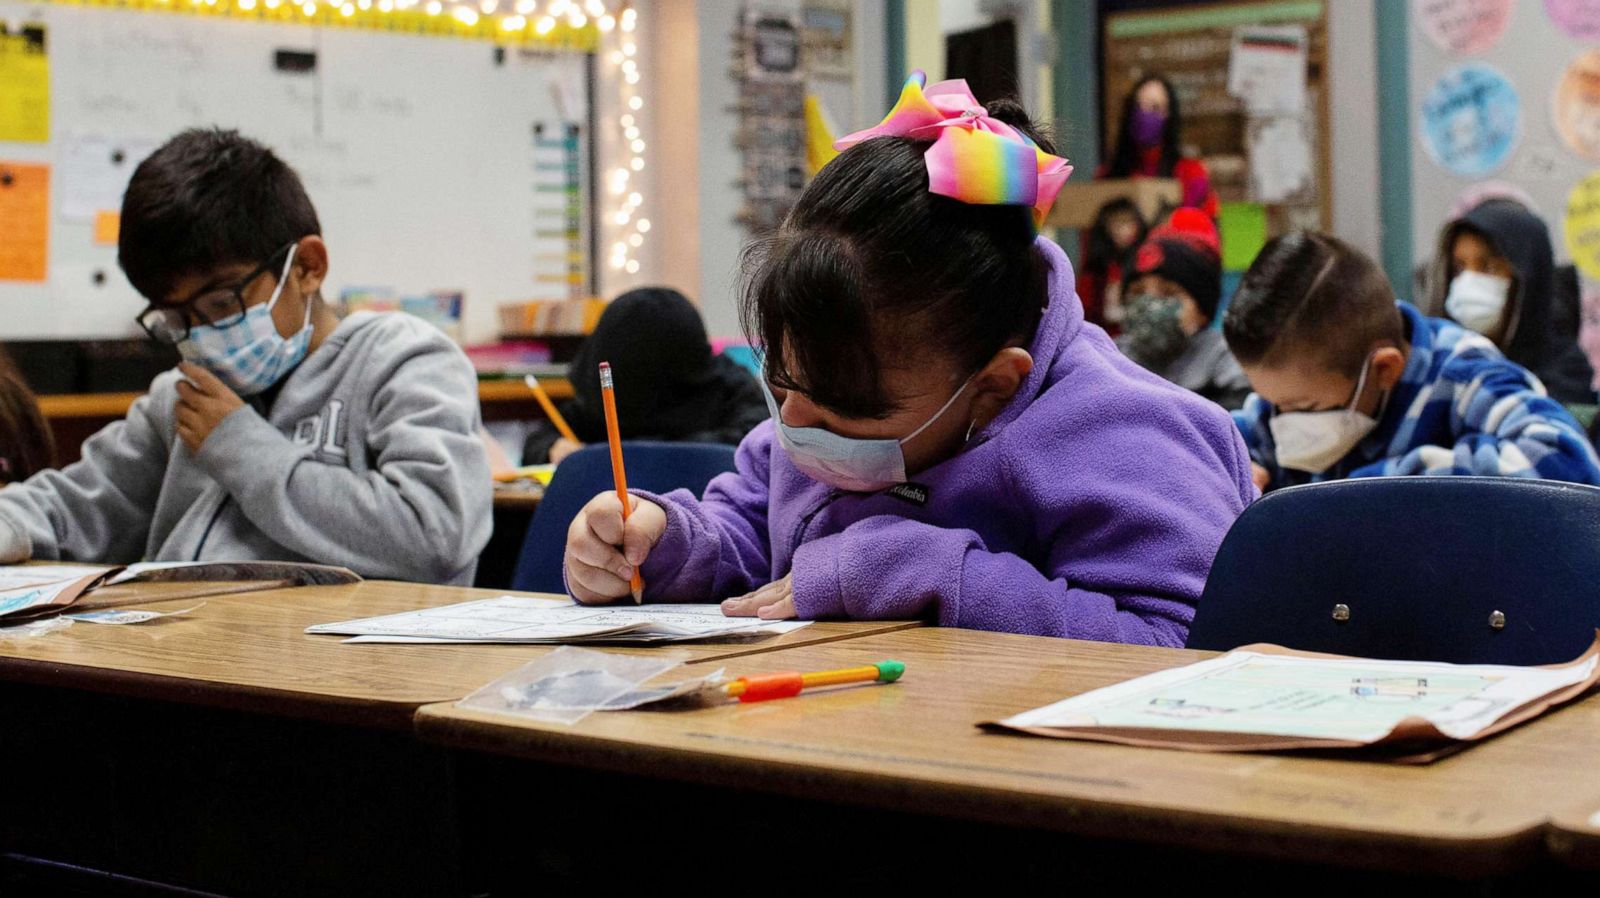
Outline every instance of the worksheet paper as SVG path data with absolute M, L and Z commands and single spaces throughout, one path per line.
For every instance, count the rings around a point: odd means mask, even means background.
M 1568 664 L 1551 667 L 1522 667 L 1349 659 L 1242 650 L 1086 693 L 999 721 L 998 726 L 1037 734 L 1211 750 L 1357 746 L 1402 739 L 1473 740 L 1523 720 L 1583 691 L 1597 680 L 1600 646 L 1598 641 L 1584 656 Z
M 774 635 L 790 632 L 809 623 L 801 621 L 763 621 L 758 619 L 725 617 L 717 604 L 672 604 L 597 606 L 576 605 L 569 600 L 519 596 L 501 597 L 378 617 L 312 626 L 307 633 L 348 635 L 351 643 L 494 643 L 545 644 L 600 642 L 611 644 L 643 644 Z

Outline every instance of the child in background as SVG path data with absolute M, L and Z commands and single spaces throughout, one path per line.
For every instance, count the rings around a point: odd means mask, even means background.
M 935 619 L 942 625 L 1133 643 L 1182 645 L 1217 546 L 1254 492 L 1243 444 L 1224 411 L 1151 375 L 1124 358 L 1101 329 L 1085 324 L 1066 254 L 1035 231 L 1070 170 L 1013 102 L 981 107 L 959 80 L 924 89 L 918 71 L 883 124 L 840 141 L 846 148 L 807 188 L 781 228 L 748 259 L 743 312 L 752 341 L 765 347 L 773 415 L 739 446 L 736 471 L 713 480 L 701 501 L 685 490 L 664 496 L 637 493 L 626 525 L 615 493 L 593 499 L 568 531 L 568 587 L 581 602 L 607 602 L 629 594 L 630 575 L 639 567 L 649 601 L 722 600 L 725 614 L 765 618 Z
M 1556 292 L 1552 246 L 1545 222 L 1514 199 L 1498 198 L 1483 202 L 1444 228 L 1429 279 L 1430 292 L 1422 309 L 1429 315 L 1449 318 L 1467 329 L 1486 336 L 1512 361 L 1536 374 L 1551 396 L 1561 403 L 1582 404 L 1595 402 L 1594 373 L 1577 344 L 1569 317 L 1566 331 L 1559 329 L 1553 314 Z
M 576 396 L 557 406 L 582 443 L 564 439 L 550 421 L 538 421 L 525 440 L 522 464 L 557 463 L 587 443 L 606 441 L 606 431 L 598 375 L 598 363 L 610 361 L 623 439 L 736 444 L 769 414 L 758 383 L 740 364 L 712 352 L 701 317 L 689 298 L 669 288 L 640 288 L 620 295 L 607 307 L 570 366 L 569 375 Z
M 1249 446 L 1257 482 L 1264 490 L 1301 483 L 1352 477 L 1399 475 L 1466 475 L 1517 476 L 1600 484 L 1600 461 L 1578 425 L 1529 372 L 1504 358 L 1489 340 L 1448 321 L 1426 317 L 1410 306 L 1397 304 L 1387 279 L 1373 261 L 1335 238 L 1312 232 L 1298 232 L 1270 241 L 1246 273 L 1223 321 L 1226 340 L 1256 389 L 1236 418 Z
M 464 354 L 436 328 L 406 314 L 357 313 L 340 322 L 319 295 L 330 261 L 315 211 L 295 172 L 268 149 L 231 131 L 191 130 L 176 136 L 139 165 L 124 195 L 118 260 L 131 283 L 152 303 L 138 318 L 152 339 L 176 344 L 186 362 L 158 377 L 125 417 L 84 442 L 81 460 L 60 470 L 47 470 L 0 490 L 0 562 L 35 558 L 99 562 L 285 559 L 348 566 L 363 576 L 468 585 L 491 526 L 491 481 L 483 449 L 477 438 L 476 377 Z
M 1134 252 L 1146 237 L 1147 226 L 1134 203 L 1125 197 L 1107 202 L 1098 212 L 1094 224 L 1085 234 L 1083 242 L 1083 266 L 1077 278 L 1077 290 L 1084 307 L 1086 320 L 1102 327 L 1115 336 L 1120 330 L 1123 317 L 1122 286 L 1125 273 L 1131 266 Z
M 1239 408 L 1250 391 L 1249 382 L 1229 351 L 1220 330 L 1211 326 L 1221 298 L 1221 257 L 1216 229 L 1208 217 L 1194 209 L 1179 209 L 1138 249 L 1123 292 L 1128 307 L 1124 333 L 1117 343 L 1133 361 L 1175 383 L 1231 410 Z
M 22 481 L 54 465 L 55 451 L 53 435 L 33 394 L 19 375 L 9 369 L 9 363 L 0 360 L 0 484 Z

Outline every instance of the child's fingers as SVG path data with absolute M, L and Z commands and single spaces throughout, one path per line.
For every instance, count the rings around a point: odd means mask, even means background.
M 622 545 L 626 561 L 635 566 L 642 564 L 655 544 L 659 541 L 666 528 L 666 515 L 664 510 L 653 502 L 641 501 L 636 497 L 630 497 L 634 501 L 634 506 L 625 524 Z
M 567 579 L 569 588 L 579 602 L 587 604 L 606 603 L 631 593 L 631 588 L 627 580 L 619 578 L 607 571 L 584 563 L 568 554 L 567 563 Z
M 755 615 L 763 620 L 783 620 L 795 618 L 797 614 L 793 598 L 791 596 L 760 608 Z
M 583 564 L 608 571 L 619 577 L 626 579 L 632 577 L 633 572 L 631 567 L 617 548 L 600 540 L 591 532 L 586 530 L 569 539 L 567 550 L 569 555 Z
M 614 493 L 607 493 L 596 497 L 589 504 L 581 517 L 585 518 L 589 529 L 603 541 L 614 546 L 619 545 L 623 542 L 624 532 L 621 502 Z

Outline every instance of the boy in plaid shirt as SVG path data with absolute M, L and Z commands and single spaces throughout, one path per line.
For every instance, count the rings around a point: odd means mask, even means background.
M 1335 238 L 1312 232 L 1296 232 L 1269 242 L 1244 277 L 1226 315 L 1223 333 L 1256 391 L 1234 415 L 1250 450 L 1256 482 L 1263 490 L 1346 477 L 1421 475 L 1515 476 L 1600 484 L 1600 462 L 1579 425 L 1528 371 L 1504 358 L 1490 341 L 1451 322 L 1429 318 L 1409 306 L 1397 303 L 1386 277 L 1369 258 Z

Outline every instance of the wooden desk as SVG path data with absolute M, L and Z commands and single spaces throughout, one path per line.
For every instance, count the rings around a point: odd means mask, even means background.
M 1548 842 L 1552 855 L 1563 863 L 1578 868 L 1591 871 L 1600 870 L 1600 795 L 1570 805 L 1553 816 L 1548 831 Z
M 209 893 L 309 895 L 481 895 L 476 872 L 464 864 L 453 759 L 443 750 L 415 739 L 414 710 L 424 703 L 454 700 L 552 648 L 541 646 L 347 645 L 339 637 L 304 634 L 308 625 L 500 595 L 493 591 L 369 582 L 346 586 L 282 589 L 214 597 L 192 615 L 127 627 L 82 624 L 32 640 L 0 640 L 0 754 L 13 769 L 39 772 L 10 778 L 0 812 L 0 894 L 99 893 L 107 872 Z M 896 624 L 820 624 L 764 642 L 673 647 L 698 664 L 916 625 Z M 530 832 L 529 813 L 560 821 L 549 809 L 524 808 L 503 823 L 508 831 Z
M 279 589 L 215 596 L 191 615 L 134 626 L 80 625 L 36 639 L 0 641 L 0 682 L 24 683 L 307 718 L 409 730 L 414 712 L 421 705 L 455 700 L 553 648 L 547 646 L 342 644 L 343 637 L 305 634 L 310 625 L 394 613 L 503 595 L 504 591 L 369 581 L 350 585 Z M 915 627 L 915 622 L 860 623 L 820 622 L 789 634 L 760 641 L 685 644 L 671 648 L 697 664 Z M 661 653 L 661 648 L 615 648 L 608 651 Z M 168 601 L 191 600 L 198 584 Z
M 105 425 L 122 418 L 142 392 L 119 392 L 115 393 L 39 395 L 38 399 L 42 414 L 54 432 L 60 464 L 66 465 L 80 458 L 79 448 L 82 442 Z M 478 381 L 478 393 L 485 420 L 543 419 L 544 413 L 520 379 Z M 555 401 L 571 398 L 575 393 L 569 381 L 558 378 L 541 378 L 541 384 Z
M 45 419 L 72 418 L 119 418 L 125 416 L 134 401 L 141 396 L 143 392 L 120 392 L 87 394 L 49 394 L 36 397 Z M 525 402 L 537 410 L 537 404 L 520 379 L 478 381 L 479 403 Z M 545 378 L 540 381 L 553 400 L 570 399 L 575 393 L 571 385 L 566 379 Z
M 1185 753 L 982 732 L 974 725 L 1210 654 L 927 628 L 736 660 L 728 666 L 732 675 L 782 669 L 825 669 L 890 658 L 908 663 L 904 681 L 764 703 L 679 712 L 596 714 L 571 727 L 538 724 L 439 705 L 422 708 L 417 721 L 421 737 L 456 749 L 620 774 L 645 770 L 649 779 L 741 794 L 751 829 L 759 830 L 752 792 L 829 803 L 840 820 L 863 819 L 855 806 L 952 827 L 964 822 L 1011 827 L 994 850 L 1013 853 L 1030 828 L 1073 834 L 1151 863 L 1157 848 L 1201 853 L 1201 859 L 1242 854 L 1288 862 L 1460 878 L 1515 873 L 1541 858 L 1546 819 L 1577 790 L 1600 795 L 1600 766 L 1594 759 L 1600 699 L 1591 699 L 1428 767 L 1301 756 Z M 514 781 L 514 766 L 490 760 L 493 781 Z M 1070 859 L 1072 842 L 1057 838 L 1045 855 Z M 627 818 L 631 806 L 611 806 L 607 812 Z M 794 815 L 778 807 L 772 820 Z

